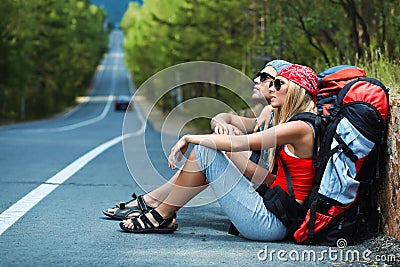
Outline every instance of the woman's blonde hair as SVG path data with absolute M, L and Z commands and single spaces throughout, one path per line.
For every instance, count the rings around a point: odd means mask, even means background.
M 290 118 L 297 114 L 304 112 L 309 112 L 316 113 L 316 109 L 311 95 L 304 89 L 295 83 L 289 80 L 288 83 L 288 91 L 285 98 L 284 102 L 281 107 L 274 110 L 274 125 L 282 124 L 283 123 L 288 122 Z

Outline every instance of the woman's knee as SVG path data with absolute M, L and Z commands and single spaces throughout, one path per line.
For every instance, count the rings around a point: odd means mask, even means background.
M 196 145 L 192 151 L 193 152 L 194 150 L 194 155 L 201 168 L 205 168 L 215 161 L 216 157 L 217 157 L 218 151 L 201 145 Z

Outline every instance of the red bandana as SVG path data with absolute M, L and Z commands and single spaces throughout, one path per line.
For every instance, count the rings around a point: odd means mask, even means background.
M 293 64 L 289 66 L 280 71 L 277 76 L 281 76 L 299 85 L 306 90 L 315 98 L 318 92 L 317 87 L 318 89 L 318 79 L 314 71 L 310 68 L 309 67 L 296 64 Z

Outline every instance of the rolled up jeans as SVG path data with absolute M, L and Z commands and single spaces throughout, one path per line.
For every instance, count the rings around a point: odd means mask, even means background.
M 278 218 L 265 207 L 262 197 L 256 192 L 252 182 L 247 179 L 227 157 L 223 152 L 208 148 L 197 144 L 194 149 L 199 167 L 204 174 L 214 192 L 221 207 L 224 212 L 238 230 L 242 236 L 248 239 L 260 241 L 275 241 L 284 239 L 287 233 L 287 229 Z

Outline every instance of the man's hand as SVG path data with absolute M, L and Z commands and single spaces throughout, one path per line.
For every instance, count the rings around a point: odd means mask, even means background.
M 253 132 L 257 132 L 259 131 L 261 126 L 263 126 L 268 127 L 266 126 L 265 126 L 269 121 L 271 117 L 271 113 L 272 109 L 271 106 L 268 106 L 264 107 L 257 119 L 255 126 L 253 130 Z
M 230 124 L 228 124 L 220 122 L 214 122 L 215 127 L 214 128 L 214 133 L 217 134 L 235 135 L 239 135 L 243 133 L 236 127 Z

